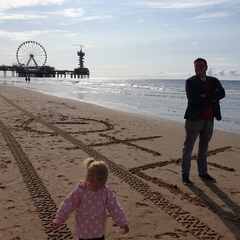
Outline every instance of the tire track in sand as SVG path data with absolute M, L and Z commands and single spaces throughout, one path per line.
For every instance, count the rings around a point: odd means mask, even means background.
M 182 207 L 172 203 L 162 196 L 161 192 L 153 191 L 151 190 L 149 185 L 139 178 L 134 175 L 129 171 L 113 162 L 106 157 L 96 151 L 57 127 L 34 115 L 16 104 L 7 98 L 0 94 L 3 99 L 16 108 L 24 113 L 31 118 L 41 123 L 70 142 L 90 156 L 91 156 L 98 160 L 103 160 L 108 164 L 110 171 L 127 183 L 135 190 L 157 206 L 178 222 L 188 229 L 189 232 L 198 239 L 207 239 L 216 240 L 221 239 L 221 235 L 211 228 L 206 224 L 195 217 L 191 215 L 191 213 L 182 209 Z M 31 194 L 40 218 L 42 219 L 45 231 L 48 235 L 49 239 L 72 239 L 72 237 L 66 225 L 65 225 L 58 231 L 52 229 L 50 221 L 52 220 L 52 214 L 56 212 L 56 206 L 46 188 L 35 170 L 23 151 L 20 146 L 4 124 L 0 120 L 0 128 L 19 166 L 20 171 L 23 176 L 25 182 L 30 193 Z

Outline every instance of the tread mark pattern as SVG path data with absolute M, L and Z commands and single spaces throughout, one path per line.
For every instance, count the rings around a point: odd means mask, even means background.
M 29 160 L 16 140 L 0 119 L 0 130 L 8 145 L 14 157 L 19 168 L 21 174 L 29 192 L 31 196 L 39 216 L 43 223 L 44 229 L 50 239 L 60 240 L 67 239 L 73 239 L 73 235 L 65 223 L 59 230 L 52 230 L 52 223 L 53 215 L 56 213 L 57 209 L 56 205 L 50 195 L 48 191 Z
M 41 123 L 70 142 L 90 156 L 94 157 L 97 160 L 105 161 L 108 165 L 110 171 L 127 183 L 135 190 L 144 196 L 144 198 L 151 201 L 178 222 L 187 228 L 190 233 L 198 239 L 220 240 L 222 236 L 204 223 L 190 214 L 189 212 L 182 209 L 182 207 L 172 203 L 163 197 L 160 192 L 155 192 L 149 189 L 151 188 L 144 181 L 134 175 L 129 171 L 113 162 L 106 157 L 96 151 L 52 124 L 50 124 L 44 120 L 35 116 L 19 106 L 7 98 L 0 94 L 1 97 L 10 104 L 30 117 Z M 63 231 L 53 231 L 50 225 L 50 218 L 52 217 L 52 213 L 56 211 L 56 207 L 51 197 L 32 165 L 19 145 L 1 121 L 0 128 L 5 138 L 8 143 L 14 156 L 19 164 L 20 170 L 31 194 L 33 194 L 33 199 L 40 217 L 43 220 L 45 229 L 50 239 L 72 239 L 71 234 L 66 226 L 63 226 Z M 33 183 L 38 186 L 40 192 L 36 191 L 36 187 L 33 188 Z

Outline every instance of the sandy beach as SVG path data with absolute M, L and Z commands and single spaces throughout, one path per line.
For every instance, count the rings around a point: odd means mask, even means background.
M 74 221 L 74 213 L 61 229 L 55 231 L 51 227 L 51 222 L 57 209 L 65 197 L 73 190 L 85 173 L 83 162 L 87 157 L 94 157 L 98 160 L 106 161 L 110 170 L 108 186 L 112 188 L 126 213 L 130 228 L 130 234 L 123 235 L 119 227 L 115 226 L 109 216 L 106 240 L 133 239 L 137 240 L 170 239 L 190 240 L 201 239 L 207 239 L 240 240 L 240 157 L 240 135 L 215 130 L 209 149 L 208 165 L 210 174 L 217 179 L 217 183 L 204 182 L 198 177 L 195 157 L 197 150 L 197 143 L 194 150 L 191 172 L 191 179 L 195 185 L 188 187 L 182 184 L 180 163 L 182 147 L 185 135 L 183 124 L 106 108 L 79 101 L 55 97 L 29 90 L 4 85 L 0 85 L 0 105 L 1 109 L 0 126 L 0 167 L 0 209 L 1 213 L 0 228 L 0 240 L 34 240 L 57 239 L 78 239 L 73 235 Z

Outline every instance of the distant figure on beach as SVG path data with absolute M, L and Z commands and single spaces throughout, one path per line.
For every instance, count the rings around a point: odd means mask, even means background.
M 57 229 L 68 219 L 70 214 L 75 211 L 75 233 L 79 240 L 95 239 L 104 240 L 105 236 L 107 219 L 107 210 L 116 224 L 120 226 L 120 228 L 124 229 L 124 233 L 128 233 L 129 229 L 125 214 L 113 192 L 106 184 L 108 177 L 108 169 L 106 163 L 102 161 L 97 161 L 92 158 L 87 158 L 84 162 L 87 166 L 87 172 L 86 176 L 63 202 L 59 208 L 53 221 L 53 229 Z
M 25 77 L 26 84 L 28 81 L 28 77 Z
M 28 81 L 30 84 L 30 77 L 28 77 Z
M 198 174 L 201 179 L 212 182 L 216 182 L 215 178 L 214 178 L 208 174 L 207 161 L 207 155 L 208 145 L 211 139 L 213 133 L 214 117 L 219 121 L 221 118 L 221 114 L 219 100 L 225 97 L 225 91 L 220 82 L 217 78 L 206 75 L 208 67 L 206 59 L 198 58 L 194 62 L 195 75 L 186 80 L 185 87 L 188 103 L 186 111 L 184 116 L 185 120 L 185 128 L 186 136 L 182 153 L 182 182 L 186 185 L 191 185 L 192 183 L 189 178 L 191 163 L 191 156 L 194 145 L 197 138 L 199 135 L 199 141 L 197 158 Z

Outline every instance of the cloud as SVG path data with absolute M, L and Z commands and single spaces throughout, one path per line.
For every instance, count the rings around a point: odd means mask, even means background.
M 220 57 L 218 58 L 213 59 L 216 61 L 224 61 L 229 60 L 227 58 L 223 57 Z
M 227 17 L 231 15 L 229 12 L 217 12 L 213 13 L 203 13 L 200 15 L 192 19 L 198 20 L 201 20 L 215 18 L 223 18 Z
M 111 19 L 114 17 L 110 15 L 96 15 L 94 16 L 84 17 L 78 20 L 82 21 L 86 21 L 99 20 L 104 20 Z
M 60 4 L 64 3 L 65 0 L 33 0 L 35 1 L 29 0 L 1 0 L 0 8 L 0 12 L 8 9 L 24 7 L 38 6 L 42 5 L 43 6 L 55 4 Z
M 111 19 L 114 17 L 110 15 L 98 15 L 88 16 L 84 16 L 85 11 L 81 8 L 73 9 L 75 8 L 71 8 L 60 11 L 49 13 L 52 14 L 58 15 L 72 19 L 71 21 L 66 23 L 64 22 L 60 23 L 60 25 L 67 25 L 74 24 L 77 22 L 83 21 L 88 22 L 86 21 L 103 20 Z
M 214 75 L 213 72 L 213 68 L 208 68 L 207 73 L 209 75 Z
M 165 75 L 165 72 L 159 71 L 157 72 L 152 73 L 155 75 Z
M 220 5 L 224 3 L 229 3 L 229 1 L 227 0 L 207 0 L 197 1 L 193 1 L 187 0 L 189 1 L 181 0 L 183 1 L 177 0 L 173 0 L 175 1 L 156 2 L 140 2 L 135 5 L 140 5 L 151 8 L 160 9 L 194 9 L 198 8 L 207 7 L 211 6 Z
M 224 76 L 225 75 L 225 71 L 223 70 L 222 69 L 219 73 L 220 76 Z
M 231 76 L 240 76 L 240 74 L 238 70 L 230 70 L 229 73 Z
M 0 21 L 3 20 L 21 20 L 36 19 L 43 19 L 47 17 L 42 16 L 29 13 L 13 14 L 1 14 L 0 12 Z
M 225 70 L 214 70 L 214 67 L 210 67 L 212 68 L 208 68 L 207 74 L 211 76 L 225 76 Z
M 240 76 L 240 72 L 237 70 L 236 69 L 228 70 L 220 69 L 222 70 L 214 70 L 214 67 L 212 67 L 208 69 L 208 75 L 213 76 L 225 76 L 229 75 L 233 77 Z
M 58 30 L 54 30 L 38 31 L 33 31 L 17 32 L 13 32 L 1 31 L 0 29 L 0 38 L 7 38 L 11 40 L 12 41 L 23 41 L 35 38 L 37 36 L 43 34 L 55 32 L 59 32 Z
M 144 22 L 144 19 L 140 18 L 142 19 L 137 20 L 137 23 L 141 23 Z
M 84 14 L 84 10 L 81 8 L 73 9 L 75 8 L 68 8 L 70 9 L 66 9 L 62 11 L 58 11 L 53 13 L 54 14 L 60 15 L 66 17 L 73 18 L 82 17 Z
M 60 4 L 64 3 L 65 0 L 34 0 L 36 1 L 28 0 L 13 0 L 9 1 L 5 0 L 1 0 L 0 9 L 0 21 L 9 20 L 19 20 L 38 19 L 43 19 L 48 18 L 43 14 L 35 14 L 31 11 L 25 11 L 23 10 L 19 13 L 12 12 L 9 10 L 13 9 L 24 8 L 38 6 L 44 6 L 51 5 Z

